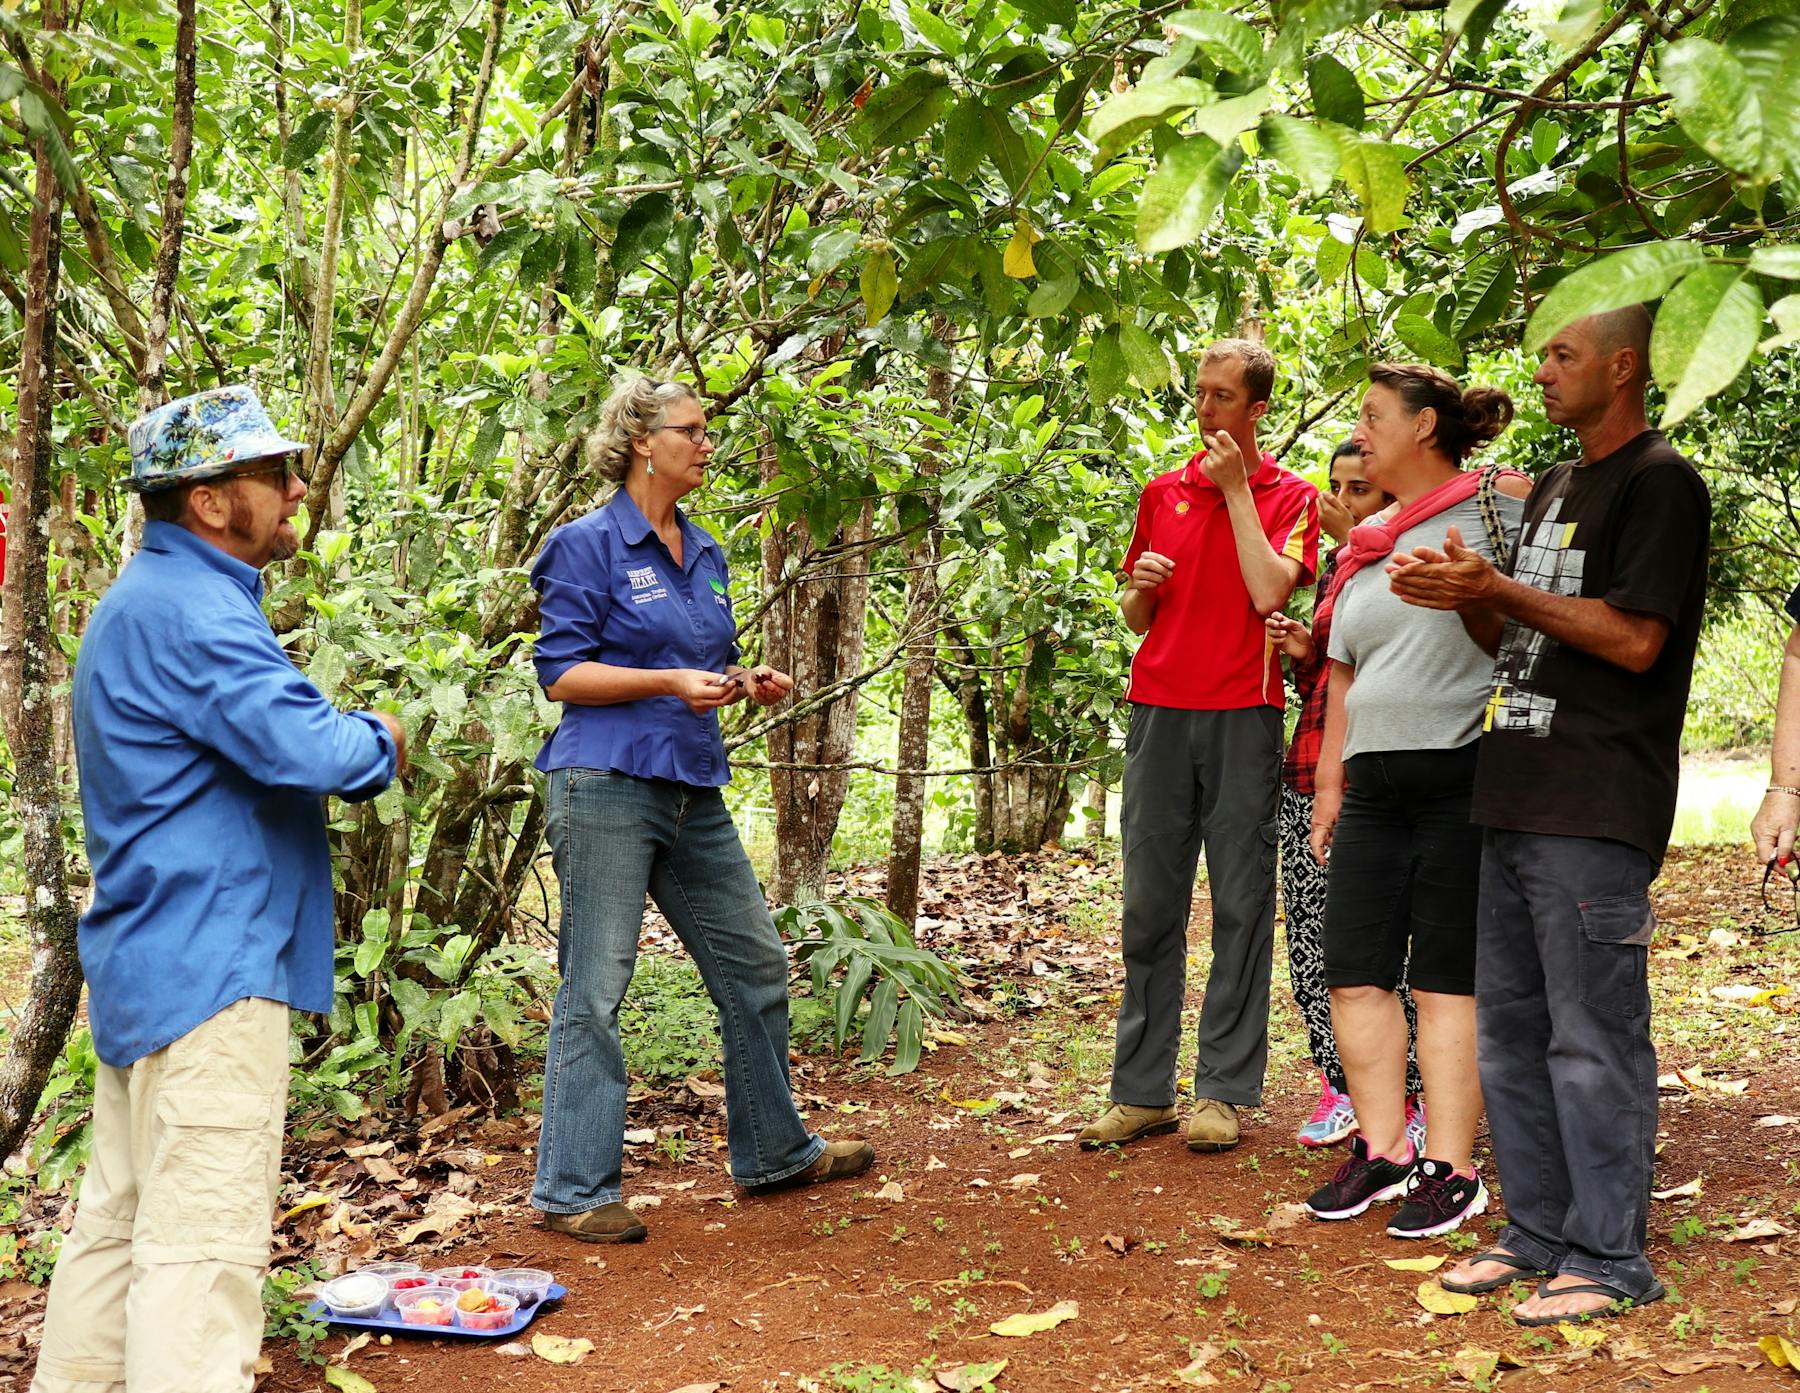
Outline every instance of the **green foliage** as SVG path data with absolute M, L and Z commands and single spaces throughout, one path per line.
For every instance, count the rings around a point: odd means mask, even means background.
M 93 1091 L 98 1061 L 88 1029 L 74 1030 L 61 1051 L 38 1102 L 39 1127 L 29 1148 L 29 1162 L 41 1189 L 54 1192 L 76 1177 L 86 1162 L 91 1148 Z
M 297 1359 L 303 1364 L 324 1365 L 327 1359 L 320 1347 L 329 1334 L 329 1324 L 308 1314 L 312 1296 L 299 1294 L 301 1289 L 326 1279 L 327 1274 L 313 1261 L 309 1259 L 271 1272 L 262 1281 L 262 1302 L 265 1318 L 264 1341 L 294 1341 Z
M 941 1018 L 958 1000 L 960 982 L 954 970 L 934 954 L 917 946 L 907 925 L 872 899 L 850 898 L 832 903 L 818 902 L 784 907 L 777 912 L 777 924 L 795 952 L 796 961 L 809 969 L 815 998 L 833 1000 L 834 1046 L 841 1051 L 867 998 L 861 1029 L 863 1063 L 879 1060 L 892 1039 L 895 1054 L 889 1075 L 905 1074 L 916 1068 L 923 1048 L 925 1018 Z M 834 983 L 833 975 L 840 966 L 844 975 Z

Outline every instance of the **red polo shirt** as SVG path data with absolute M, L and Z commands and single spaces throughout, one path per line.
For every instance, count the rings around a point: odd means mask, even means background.
M 1201 469 L 1202 450 L 1183 467 L 1150 480 L 1140 497 L 1136 525 L 1122 568 L 1127 575 L 1145 550 L 1163 554 L 1175 562 L 1171 577 L 1157 589 L 1153 620 L 1133 660 L 1127 698 L 1134 703 L 1194 710 L 1222 710 L 1284 704 L 1280 663 L 1243 580 L 1225 497 Z M 1257 514 L 1275 552 L 1300 562 L 1300 586 L 1312 583 L 1317 565 L 1319 522 L 1316 487 L 1263 454 L 1261 467 L 1249 480 Z

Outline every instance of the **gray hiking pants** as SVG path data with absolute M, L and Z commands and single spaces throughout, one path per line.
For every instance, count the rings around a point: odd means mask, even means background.
M 1175 1103 L 1187 950 L 1187 930 L 1198 858 L 1204 842 L 1212 903 L 1212 964 L 1203 1000 L 1193 1094 L 1249 1107 L 1260 1104 L 1267 1052 L 1282 721 L 1274 707 L 1208 711 L 1135 705 L 1130 720 L 1123 794 L 1123 957 L 1127 976 L 1118 1019 L 1111 1099 L 1117 1103 L 1158 1108 Z
M 1647 893 L 1659 867 L 1644 850 L 1611 840 L 1488 829 L 1485 833 L 1480 887 L 1476 989 L 1478 1057 L 1482 1089 L 1509 1222 L 1497 1245 L 1545 1270 L 1584 1277 L 1638 1300 L 1657 1286 L 1645 1252 L 1658 1113 L 1657 1062 L 1651 1036 L 1647 963 L 1655 922 Z

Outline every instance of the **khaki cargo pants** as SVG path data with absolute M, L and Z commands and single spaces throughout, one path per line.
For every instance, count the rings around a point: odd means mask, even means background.
M 287 1088 L 289 1007 L 253 997 L 234 1003 L 166 1047 L 121 1070 L 101 1065 L 96 1074 L 92 1147 L 74 1223 L 55 1268 L 33 1393 L 248 1393 L 263 1331 L 261 1276 L 269 1256 Z

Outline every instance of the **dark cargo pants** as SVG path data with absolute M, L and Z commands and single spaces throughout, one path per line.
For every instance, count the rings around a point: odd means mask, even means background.
M 1647 958 L 1655 923 L 1647 893 L 1658 868 L 1646 852 L 1618 841 L 1487 829 L 1484 836 L 1479 905 L 1476 989 L 1479 1068 L 1492 1142 L 1509 1220 L 1498 1246 L 1542 1268 L 1601 1283 L 1633 1299 L 1656 1286 L 1645 1252 L 1657 1116 L 1657 1064 L 1651 1037 Z
M 1127 978 L 1118 1019 L 1111 1099 L 1118 1103 L 1154 1107 L 1174 1104 L 1187 954 L 1187 929 L 1199 852 L 1205 846 L 1212 906 L 1212 963 L 1201 1011 L 1193 1094 L 1245 1106 L 1259 1105 L 1267 1057 L 1282 713 L 1272 707 L 1202 711 L 1135 705 L 1130 721 L 1123 793 L 1123 955 Z

